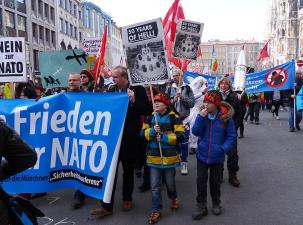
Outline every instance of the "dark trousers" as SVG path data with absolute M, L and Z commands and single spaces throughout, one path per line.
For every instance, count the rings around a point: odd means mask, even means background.
M 255 120 L 255 122 L 259 122 L 259 118 L 260 106 L 260 102 L 253 102 L 255 103 L 250 103 L 249 106 L 250 109 L 251 107 L 250 112 L 250 120 L 251 122 Z
M 209 180 L 210 192 L 213 204 L 216 205 L 220 204 L 220 198 L 221 194 L 220 189 L 220 182 L 221 178 L 222 164 L 216 164 L 208 165 L 198 159 L 197 162 L 197 181 L 196 179 L 197 187 L 197 194 L 196 201 L 199 203 L 206 204 L 207 200 L 207 190 L 208 172 L 209 170 Z
M 8 225 L 9 223 L 9 218 L 8 211 L 6 203 L 4 203 L 0 198 L 0 224 L 3 225 Z
M 236 143 L 232 149 L 232 150 L 227 153 L 227 166 L 229 173 L 236 173 L 239 169 L 239 163 L 238 165 L 239 158 L 237 148 L 237 141 Z
M 137 160 L 135 158 L 133 159 L 126 159 L 120 160 L 122 164 L 123 170 L 123 178 L 122 193 L 123 201 L 132 201 L 132 195 L 134 187 L 134 173 L 135 165 Z M 101 203 L 103 207 L 110 211 L 113 211 L 115 193 L 116 189 L 118 172 L 119 163 L 117 166 L 117 172 L 116 172 L 111 201 L 110 203 L 106 203 L 102 202 Z
M 277 117 L 279 114 L 280 101 L 273 101 L 273 103 L 274 109 L 272 113 L 276 115 Z

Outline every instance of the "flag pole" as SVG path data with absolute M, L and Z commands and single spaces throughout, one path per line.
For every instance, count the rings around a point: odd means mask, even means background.
M 296 90 L 294 86 L 294 128 L 296 128 Z
M 158 120 L 157 113 L 154 109 L 154 96 L 152 86 L 153 85 L 149 84 L 151 97 L 152 100 L 153 110 L 155 117 L 155 122 L 157 126 L 158 124 Z M 161 159 L 163 160 L 163 156 L 161 144 L 159 140 L 157 140 L 160 154 Z

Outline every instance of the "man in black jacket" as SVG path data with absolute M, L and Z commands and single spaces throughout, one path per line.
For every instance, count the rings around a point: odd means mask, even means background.
M 14 175 L 27 169 L 34 166 L 37 160 L 37 155 L 35 151 L 25 143 L 15 131 L 7 126 L 4 121 L 0 119 L 0 160 L 4 157 L 5 161 L 0 162 L 0 181 L 2 181 L 9 177 Z M 0 195 L 0 218 L 1 224 L 8 224 L 9 222 L 7 207 L 3 200 L 2 200 Z
M 140 135 L 139 135 L 141 128 L 141 115 L 149 116 L 152 112 L 152 106 L 149 102 L 145 89 L 141 86 L 130 86 L 128 79 L 128 75 L 127 68 L 120 66 L 113 68 L 112 77 L 115 84 L 109 87 L 108 92 L 127 92 L 129 99 L 129 103 L 126 117 L 124 127 L 120 150 L 119 157 L 119 161 L 121 161 L 123 169 L 123 185 L 122 189 L 123 205 L 123 211 L 129 211 L 132 207 L 132 195 L 134 187 L 134 174 L 135 164 L 140 154 Z M 91 212 L 91 214 L 100 217 L 112 214 L 115 190 L 116 186 L 116 180 L 113 189 L 111 204 L 102 203 L 101 207 Z M 116 178 L 117 180 L 117 173 Z

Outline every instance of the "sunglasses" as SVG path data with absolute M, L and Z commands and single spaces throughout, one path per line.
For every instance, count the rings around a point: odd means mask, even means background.
M 81 78 L 87 78 L 87 76 L 81 76 Z

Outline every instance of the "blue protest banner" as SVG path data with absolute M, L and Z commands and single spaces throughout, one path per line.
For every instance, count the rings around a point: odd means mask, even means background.
M 111 197 L 119 152 L 121 138 L 129 100 L 127 94 L 123 93 L 66 93 L 43 98 L 36 102 L 33 100 L 1 100 L 0 117 L 4 119 L 7 123 L 19 133 L 24 140 L 34 148 L 38 156 L 38 160 L 35 166 L 31 169 L 10 178 L 3 182 L 3 187 L 7 192 L 16 193 L 31 193 L 46 192 L 67 187 L 79 189 L 86 194 L 99 199 L 103 199 L 104 202 L 109 202 Z
M 294 89 L 295 77 L 295 60 L 291 60 L 290 62 L 280 65 L 270 69 L 264 70 L 260 72 L 247 74 L 246 77 L 246 92 L 247 94 L 264 92 L 278 90 Z
M 297 111 L 302 111 L 303 109 L 303 86 L 302 86 L 299 92 L 296 97 L 296 103 Z

